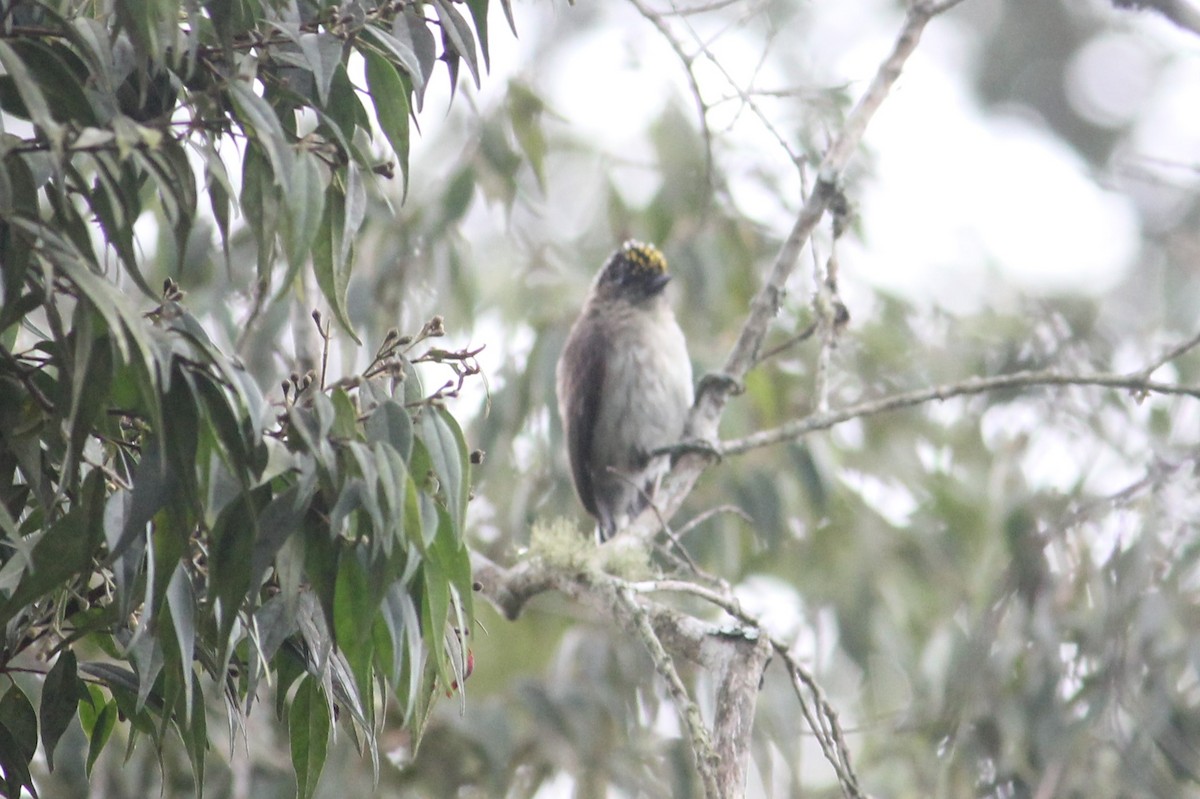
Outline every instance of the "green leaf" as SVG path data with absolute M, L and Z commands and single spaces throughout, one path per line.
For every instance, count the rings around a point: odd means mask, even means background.
M 427 75 L 410 41 L 405 37 L 396 37 L 377 27 L 369 25 L 361 30 L 362 37 L 373 44 L 382 54 L 391 57 L 385 59 L 403 70 L 409 77 L 417 91 L 423 91 Z M 364 56 L 374 50 L 363 49 Z
M 252 497 L 256 494 L 262 497 L 266 493 L 262 488 L 250 494 L 242 494 L 223 509 L 212 530 L 209 557 L 210 572 L 209 581 L 209 594 L 216 597 L 217 607 L 218 636 L 216 644 L 221 654 L 220 660 L 224 663 L 230 655 L 230 637 L 244 600 L 251 586 L 251 571 L 254 545 L 257 537 L 257 519 Z
M 240 198 L 240 206 L 246 222 L 254 236 L 258 253 L 258 280 L 268 282 L 274 258 L 275 237 L 279 224 L 281 194 L 272 177 L 269 163 L 261 147 L 250 141 L 246 146 L 242 167 L 242 188 Z M 289 287 L 285 283 L 281 291 Z
M 90 574 L 93 556 L 97 553 L 102 537 L 102 524 L 98 514 L 86 512 L 100 507 L 100 494 L 104 489 L 103 475 L 98 469 L 90 472 L 82 491 L 89 498 L 75 507 L 40 536 L 32 550 L 31 561 L 16 588 L 0 608 L 0 624 L 7 624 L 10 619 L 38 598 L 57 590 L 71 579 Z
M 334 73 L 341 64 L 343 43 L 340 37 L 327 33 L 301 33 L 297 41 L 313 74 L 320 104 L 324 106 L 327 102 Z
M 370 563 L 364 546 L 358 544 L 340 558 L 334 601 L 334 634 L 337 647 L 345 657 L 360 693 L 370 688 L 372 648 L 371 632 L 380 606 L 385 585 L 382 579 L 382 570 Z
M 54 121 L 47 102 L 40 88 L 16 50 L 5 39 L 0 39 L 0 64 L 15 84 L 15 88 L 23 103 L 29 119 L 36 125 L 44 129 L 53 140 L 60 135 L 60 126 Z
M 81 725 L 89 741 L 89 746 L 86 764 L 86 774 L 90 776 L 93 766 L 113 732 L 118 716 L 116 701 L 105 701 L 101 690 L 95 686 L 89 686 L 90 700 L 80 700 L 79 713 Z
M 325 192 L 317 159 L 307 151 L 297 152 L 291 191 L 287 196 L 286 208 L 288 212 L 283 227 L 286 254 L 289 266 L 288 277 L 283 286 L 289 286 L 292 279 L 307 260 L 324 210 Z
M 344 441 L 351 441 L 356 438 L 358 430 L 358 409 L 345 388 L 338 386 L 330 394 L 330 399 L 333 405 L 335 413 L 335 418 L 331 433 L 334 438 Z
M 137 350 L 137 357 L 132 362 L 147 373 L 138 389 L 153 397 L 157 397 L 155 360 L 152 346 L 145 331 L 145 326 L 141 314 L 119 288 L 95 272 L 90 264 L 76 249 L 69 240 L 65 239 L 50 227 L 15 217 L 11 223 L 43 240 L 41 251 L 78 289 L 88 302 L 92 303 L 104 318 L 124 360 L 130 361 L 130 344 Z M 161 427 L 161 410 L 154 402 L 146 402 L 155 427 Z
M 334 616 L 333 609 L 340 548 L 336 546 L 327 525 L 306 517 L 303 529 L 304 539 L 305 574 L 308 580 L 311 592 L 316 597 L 326 622 L 332 627 Z
M 279 550 L 294 533 L 298 532 L 312 497 L 314 486 L 310 485 L 307 489 L 299 485 L 291 485 L 272 500 L 258 516 L 258 533 L 254 540 L 250 567 L 251 589 L 255 590 L 266 577 L 268 569 Z
M 432 467 L 438 478 L 445 493 L 447 508 L 457 536 L 461 537 L 465 518 L 467 500 L 469 496 L 469 456 L 465 440 L 457 422 L 450 413 L 443 408 L 427 408 L 421 413 L 418 423 L 418 433 L 427 450 Z
M 410 74 L 414 82 L 414 92 L 418 110 L 422 108 L 425 91 L 437 60 L 435 39 L 429 28 L 429 24 L 418 6 L 411 4 L 405 6 L 403 13 L 394 18 L 392 29 L 393 38 L 411 50 L 417 58 L 418 73 Z
M 262 147 L 270 164 L 274 182 L 286 197 L 292 189 L 293 153 L 279 119 L 270 104 L 254 92 L 246 82 L 236 79 L 228 82 L 229 94 L 237 111 L 245 133 Z
M 232 186 L 224 163 L 211 142 L 206 140 L 202 152 L 205 168 L 205 186 L 216 225 L 221 238 L 222 250 L 227 263 L 230 257 L 229 244 L 229 233 Z
M 189 374 L 176 360 L 169 388 L 163 398 L 164 420 L 162 439 L 166 451 L 169 467 L 176 476 L 176 481 L 189 510 L 198 504 L 196 473 L 196 455 L 198 443 L 199 417 L 194 385 Z
M 469 617 L 472 613 L 473 579 L 469 551 L 459 535 L 454 530 L 444 511 L 440 515 L 438 530 L 434 543 L 429 552 L 429 558 L 436 560 L 455 592 L 462 611 Z
M 393 66 L 381 56 L 370 50 L 365 50 L 366 76 L 369 89 L 380 125 L 396 156 L 403 174 L 403 196 L 407 194 L 409 170 L 408 166 L 409 150 L 409 121 L 410 109 L 407 90 Z
M 540 187 L 545 188 L 544 162 L 547 151 L 547 143 L 540 124 L 540 119 L 545 107 L 543 101 L 526 85 L 513 81 L 508 88 L 507 109 L 514 135 L 537 179 Z
M 392 652 L 393 656 L 391 682 L 399 697 L 403 697 L 406 720 L 411 718 L 418 697 L 423 657 L 423 644 L 418 613 L 412 598 L 403 584 L 396 582 L 390 586 L 385 598 L 382 615 L 392 642 Z M 400 683 L 407 663 L 408 684 Z
M 30 38 L 26 39 L 10 39 L 11 45 L 36 81 L 47 104 L 47 110 L 58 123 L 71 123 L 76 129 L 98 125 L 99 121 L 83 90 L 86 71 L 77 56 L 65 47 Z
M 208 746 L 207 723 L 203 693 L 198 691 L 184 700 L 187 704 L 182 711 L 174 713 L 172 719 L 185 746 L 192 768 L 195 781 L 195 796 L 202 797 L 204 786 L 204 767 Z M 186 670 L 190 673 L 190 663 Z
M 299 799 L 312 799 L 326 758 L 330 725 L 330 717 L 326 701 L 316 680 L 307 678 L 299 685 L 289 711 L 289 731 L 291 756 L 296 776 Z
M 196 602 L 187 567 L 181 562 L 177 566 L 168 584 L 166 596 L 167 604 L 178 650 L 184 689 L 185 712 L 190 712 L 193 699 L 193 673 L 192 664 L 194 657 L 196 637 Z
M 325 115 L 321 120 L 328 123 L 327 127 L 337 127 L 336 138 L 345 143 L 357 163 L 368 168 L 369 164 L 359 157 L 361 153 L 353 144 L 356 130 L 360 128 L 365 131 L 370 131 L 371 127 L 369 116 L 348 76 L 344 65 L 339 65 L 334 73 L 329 100 L 325 108 Z
M 397 401 L 389 399 L 381 403 L 366 420 L 365 427 L 367 443 L 384 442 L 389 443 L 406 463 L 411 459 L 413 440 L 413 423 L 408 411 Z
M 116 157 L 110 153 L 98 153 L 93 155 L 92 160 L 96 167 L 96 178 L 88 198 L 88 203 L 105 234 L 108 243 L 112 246 L 125 269 L 136 285 L 149 297 L 155 297 L 156 293 L 149 285 L 139 266 L 133 239 L 133 226 L 140 211 L 140 203 L 137 198 L 139 188 L 134 181 L 125 179 L 133 168 L 125 169 L 116 162 Z
M 158 177 L 158 196 L 173 232 L 176 246 L 176 262 L 179 268 L 183 267 L 188 239 L 193 227 L 198 201 L 197 188 L 193 169 L 183 145 L 175 139 L 168 137 L 157 148 L 148 151 L 148 162 L 153 166 L 152 173 Z
M 79 304 L 76 309 L 74 320 L 75 339 L 70 408 L 66 421 L 68 444 L 61 471 L 72 489 L 80 455 L 87 440 L 95 431 L 95 422 L 107 411 L 109 387 L 112 379 L 112 356 L 109 338 L 100 328 L 99 315 L 87 304 Z
M 465 59 L 476 86 L 480 87 L 480 76 L 474 38 L 470 26 L 458 11 L 446 0 L 432 0 L 433 5 L 437 12 L 445 39 L 450 45 L 455 53 Z
M 387 521 L 377 532 L 375 538 L 380 541 L 382 553 L 389 558 L 397 544 L 402 547 L 406 544 L 406 517 L 408 510 L 407 489 L 413 485 L 406 465 L 394 448 L 383 442 L 378 442 L 373 445 L 373 451 L 378 469 L 380 490 L 386 501 Z
M 486 70 L 490 72 L 490 60 L 488 42 L 488 25 L 487 21 L 488 5 L 488 0 L 466 0 L 478 38 Z
M 505 17 L 511 31 L 515 38 L 517 35 L 515 21 L 512 10 L 511 0 L 500 0 Z
M 422 562 L 420 573 L 420 588 L 422 619 L 422 629 L 429 640 L 437 641 L 445 629 L 449 618 L 450 600 L 449 577 L 438 559 L 431 557 Z M 430 648 L 433 654 L 437 673 L 447 686 L 452 678 L 445 648 L 436 644 Z
M 54 771 L 54 752 L 59 740 L 75 716 L 81 692 L 86 693 L 85 685 L 78 679 L 76 659 L 73 650 L 65 649 L 59 655 L 54 665 L 48 673 L 42 688 L 40 704 L 41 738 L 50 771 Z
M 361 343 L 347 314 L 346 305 L 346 290 L 349 282 L 351 267 L 348 255 L 351 240 L 345 237 L 351 221 L 350 214 L 356 210 L 361 212 L 361 208 L 352 208 L 357 202 L 349 192 L 345 193 L 332 183 L 327 191 L 326 204 L 313 246 L 313 266 L 318 285 L 343 329 L 357 344 Z M 351 164 L 346 171 L 357 176 L 357 169 Z M 361 201 L 365 204 L 365 195 Z
M 33 796 L 38 795 L 29 772 L 29 765 L 36 751 L 38 738 L 37 717 L 32 705 L 22 690 L 14 682 L 0 700 L 0 730 L 3 734 L 0 738 L 0 765 L 3 769 L 9 790 L 8 796 L 19 797 L 21 787 L 27 788 Z
M 127 548 L 139 537 L 144 535 L 147 523 L 177 494 L 177 476 L 164 461 L 162 449 L 155 439 L 149 439 L 143 447 L 144 452 L 135 472 L 132 492 L 122 490 L 112 494 L 107 503 L 104 518 L 104 532 L 109 552 L 108 559 L 114 561 L 123 556 Z

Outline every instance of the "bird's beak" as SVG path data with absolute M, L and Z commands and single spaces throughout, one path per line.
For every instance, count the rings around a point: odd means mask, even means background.
M 664 289 L 667 284 L 671 279 L 671 275 L 664 272 L 654 276 L 649 282 L 649 286 L 652 292 L 656 293 Z

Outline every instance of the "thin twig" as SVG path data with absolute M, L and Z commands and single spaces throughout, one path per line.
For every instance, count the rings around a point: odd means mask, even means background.
M 662 16 L 673 16 L 682 17 L 702 14 L 724 9 L 730 6 L 743 2 L 745 0 L 716 0 L 706 4 L 682 8 L 673 5 L 671 10 L 661 12 Z
M 691 698 L 673 662 L 673 658 L 666 650 L 650 623 L 646 610 L 626 586 L 618 586 L 616 592 L 616 597 L 630 615 L 635 629 L 649 652 L 658 672 L 663 678 L 687 730 L 696 765 L 706 796 L 716 799 L 720 797 L 716 770 L 719 766 L 709 732 L 704 725 L 699 708 Z
M 696 105 L 705 152 L 705 179 L 707 185 L 714 186 L 715 171 L 712 134 L 708 122 L 708 105 L 704 99 L 694 69 L 695 57 L 688 54 L 660 13 L 650 8 L 639 0 L 630 0 L 631 4 L 659 31 L 683 66 L 690 90 Z
M 813 321 L 800 332 L 789 338 L 783 342 L 759 354 L 755 366 L 799 343 L 803 342 L 814 335 L 818 327 L 817 321 Z
M 757 448 L 802 437 L 808 433 L 829 428 L 846 421 L 959 396 L 965 396 L 1018 387 L 1061 386 L 1096 386 L 1170 395 L 1182 395 L 1200 399 L 1200 388 L 1144 380 L 1139 374 L 1068 374 L 1052 370 L 1039 371 L 1025 371 L 990 377 L 973 377 L 958 383 L 920 389 L 858 403 L 833 411 L 815 414 L 739 438 L 722 442 L 717 448 L 722 455 L 738 454 Z
M 675 533 L 677 539 L 683 539 L 689 532 L 718 514 L 729 513 L 737 516 L 748 523 L 753 523 L 753 518 L 744 510 L 734 505 L 725 504 L 708 509 L 689 521 Z
M 849 753 L 837 714 L 813 676 L 796 661 L 786 646 L 778 640 L 771 638 L 771 645 L 788 669 L 798 701 L 809 725 L 813 730 L 824 755 L 836 773 L 845 795 L 850 799 L 862 799 L 863 795 L 858 785 L 858 780 L 850 762 Z M 804 696 L 805 687 L 812 696 L 818 712 L 814 714 Z
M 714 439 L 719 417 L 734 389 L 756 361 L 771 320 L 779 310 L 786 283 L 796 266 L 799 254 L 837 194 L 837 184 L 864 135 L 867 125 L 889 94 L 905 63 L 915 50 L 924 27 L 941 6 L 928 7 L 923 4 L 911 9 L 891 52 L 878 69 L 869 87 L 848 115 L 843 128 L 821 161 L 816 185 L 802 207 L 765 283 L 752 302 L 751 310 L 722 370 L 732 380 L 712 382 L 697 398 L 689 428 L 703 438 Z
M 706 58 L 722 76 L 744 105 L 751 110 L 767 132 L 774 138 L 793 164 L 800 164 L 804 160 L 793 149 L 786 139 L 777 129 L 769 117 L 755 101 L 753 93 L 743 89 L 725 67 L 723 63 L 712 53 L 708 42 L 703 41 L 697 32 L 685 19 L 684 23 L 692 37 L 698 49 L 698 53 Z
M 803 713 L 827 760 L 835 771 L 847 797 L 858 799 L 862 796 L 845 741 L 844 732 L 835 710 L 812 674 L 796 660 L 785 643 L 765 631 L 760 620 L 743 610 L 737 599 L 729 592 L 719 592 L 682 580 L 654 580 L 629 584 L 627 589 L 641 593 L 666 592 L 691 594 L 707 601 L 766 638 L 786 666 Z M 811 695 L 816 708 L 810 707 L 805 690 Z
M 1162 366 L 1176 359 L 1191 350 L 1200 345 L 1200 331 L 1190 338 L 1165 352 L 1158 358 L 1136 373 L 1148 380 L 1152 373 Z

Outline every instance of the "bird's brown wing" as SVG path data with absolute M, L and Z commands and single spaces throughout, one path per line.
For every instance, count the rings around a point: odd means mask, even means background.
M 563 421 L 565 425 L 569 458 L 576 489 L 582 503 L 588 512 L 598 518 L 591 466 L 594 446 L 594 433 L 605 377 L 605 353 L 607 342 L 602 329 L 594 325 L 585 336 L 581 330 L 573 331 L 563 355 L 564 361 L 573 365 L 564 376 L 567 404 Z

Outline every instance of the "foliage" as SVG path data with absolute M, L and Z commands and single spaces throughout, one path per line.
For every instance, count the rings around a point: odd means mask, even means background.
M 235 729 L 268 687 L 288 728 L 300 796 L 312 796 L 324 763 L 331 724 L 337 719 L 379 772 L 378 734 L 388 710 L 417 737 L 435 694 L 463 681 L 472 611 L 470 569 L 463 534 L 471 468 L 462 431 L 443 403 L 457 383 L 426 393 L 414 363 L 447 364 L 462 380 L 475 371 L 469 354 L 429 346 L 445 329 L 439 316 L 408 337 L 390 329 L 366 369 L 336 381 L 326 378 L 332 324 L 313 314 L 325 353 L 320 365 L 303 363 L 282 385 L 282 402 L 263 397 L 271 373 L 254 372 L 212 339 L 211 308 L 195 315 L 175 278 L 192 283 L 198 264 L 220 265 L 247 278 L 242 293 L 252 323 L 290 303 L 310 270 L 344 336 L 355 337 L 344 301 L 369 194 L 378 177 L 408 176 L 410 127 L 440 58 L 454 82 L 461 62 L 479 83 L 478 49 L 487 63 L 487 2 L 470 3 L 468 18 L 450 2 L 418 3 L 62 3 L 8 0 L 0 4 L 0 497 L 1 671 L 46 673 L 37 710 L 18 681 L 0 699 L 0 763 L 6 796 L 37 789 L 29 769 L 40 737 L 51 770 L 57 745 L 75 717 L 87 739 L 87 772 L 120 727 L 130 753 L 141 739 L 160 752 L 173 732 L 183 741 L 199 796 L 219 704 Z

